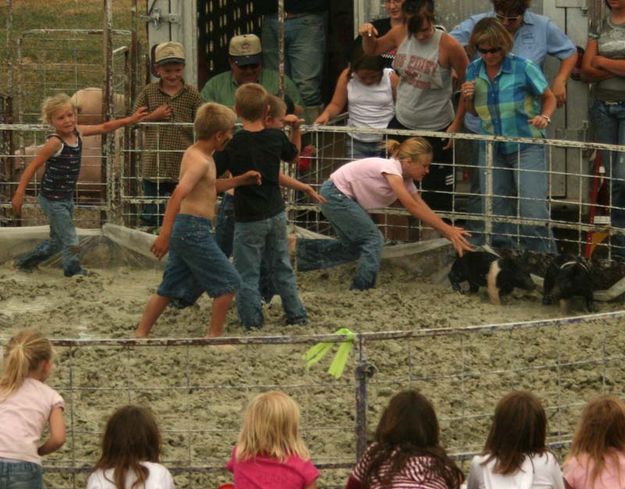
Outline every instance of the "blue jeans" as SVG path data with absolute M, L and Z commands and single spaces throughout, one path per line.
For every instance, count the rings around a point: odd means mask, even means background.
M 177 182 L 167 181 L 152 181 L 144 179 L 142 183 L 143 189 L 143 194 L 144 198 L 160 198 L 169 197 L 173 192 L 177 186 Z M 148 226 L 160 226 L 162 222 L 162 218 L 167 204 L 155 203 L 151 203 L 144 205 L 141 217 L 141 221 Z
M 44 489 L 42 467 L 37 464 L 28 462 L 12 461 L 0 459 L 0 489 Z
M 29 270 L 58 252 L 62 251 L 62 264 L 65 276 L 72 276 L 82 271 L 79 260 L 79 240 L 72 220 L 74 204 L 72 200 L 64 200 L 56 201 L 46 199 L 43 195 L 39 195 L 38 200 L 40 207 L 47 216 L 50 229 L 50 238 L 41 243 L 32 251 L 17 258 L 16 265 L 19 269 Z
M 515 248 L 515 236 L 521 235 L 520 242 L 522 248 L 543 253 L 557 253 L 551 229 L 547 227 L 550 216 L 546 201 L 548 194 L 548 178 L 544 147 L 540 145 L 524 145 L 519 151 L 511 154 L 504 154 L 495 146 L 493 153 L 493 175 L 493 215 L 498 216 L 511 216 L 529 219 L 545 220 L 545 226 L 520 226 L 506 222 L 493 224 L 493 246 L 505 248 Z M 479 158 L 480 170 L 479 174 L 481 190 L 483 194 L 486 187 L 486 177 L 485 144 L 481 142 Z M 484 199 L 482 199 L 480 211 L 484 212 Z
M 346 158 L 352 161 L 372 157 L 384 157 L 383 141 L 373 142 L 366 142 L 358 140 L 348 135 L 345 141 L 345 150 Z
M 596 100 L 591 109 L 591 119 L 594 129 L 596 141 L 601 143 L 625 145 L 625 102 L 615 103 L 608 103 Z M 625 153 L 618 152 L 602 151 L 601 153 L 603 164 L 606 170 L 606 176 L 611 178 L 610 182 L 611 202 L 611 223 L 614 227 L 625 228 L 625 180 Z M 612 242 L 620 248 L 613 249 L 616 254 L 625 255 L 625 249 L 619 249 L 625 245 L 625 237 L 621 235 L 615 235 Z
M 234 230 L 235 226 L 234 205 L 234 196 L 224 192 L 222 195 L 222 200 L 217 213 L 215 231 L 215 240 L 222 251 L 229 258 L 233 252 Z M 267 303 L 271 302 L 272 298 L 277 293 L 271 277 L 268 271 L 268 267 L 264 258 L 261 264 L 259 284 L 259 290 L 263 300 Z
M 269 273 L 280 296 L 288 324 L 303 323 L 307 321 L 307 315 L 304 307 L 299 298 L 294 273 L 291 266 L 288 249 L 286 213 L 282 212 L 270 218 L 258 221 L 246 222 L 236 222 L 235 227 L 234 252 L 234 264 L 242 279 L 241 287 L 237 296 L 236 303 L 239 318 L 244 327 L 248 328 L 261 327 L 264 321 L 261 304 L 261 296 L 259 290 L 259 284 L 261 264 L 264 258 L 267 264 Z
M 162 280 L 157 292 L 161 296 L 176 299 L 179 306 L 187 306 L 193 304 L 203 292 L 207 292 L 210 297 L 218 297 L 236 291 L 240 284 L 240 278 L 236 270 L 217 245 L 212 236 L 210 221 L 206 218 L 185 214 L 177 214 L 174 224 L 171 237 L 168 257 Z
M 285 72 L 295 83 L 306 106 L 317 106 L 322 104 L 320 89 L 324 62 L 326 40 L 325 31 L 325 13 L 310 13 L 292 18 L 288 18 L 285 22 Z M 276 14 L 263 16 L 262 33 L 263 67 L 278 71 L 278 19 Z
M 362 290 L 374 288 L 381 261 L 381 255 L 384 242 L 383 236 L 365 209 L 356 202 L 338 190 L 330 179 L 321 185 L 320 194 L 328 201 L 321 205 L 321 211 L 331 224 L 337 235 L 338 239 L 301 239 L 297 241 L 297 262 L 299 270 L 304 271 L 337 266 L 358 259 L 357 269 L 351 285 L 351 289 Z

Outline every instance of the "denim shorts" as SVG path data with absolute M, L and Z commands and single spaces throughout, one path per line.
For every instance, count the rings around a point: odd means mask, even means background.
M 176 216 L 170 241 L 168 260 L 165 269 L 162 282 L 157 292 L 161 296 L 179 300 L 180 305 L 192 305 L 204 291 L 211 297 L 218 297 L 236 291 L 239 287 L 241 280 L 236 270 L 218 246 L 211 233 L 211 222 L 205 218 L 184 214 L 180 214 Z
M 5 459 L 0 459 L 0 488 L 5 489 L 43 489 L 43 473 L 41 465 L 35 463 L 9 460 Z

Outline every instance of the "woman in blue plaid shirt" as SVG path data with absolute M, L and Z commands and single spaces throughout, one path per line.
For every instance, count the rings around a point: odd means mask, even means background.
M 480 57 L 471 63 L 467 69 L 466 80 L 462 87 L 467 110 L 480 118 L 482 134 L 512 137 L 536 138 L 543 139 L 556 105 L 556 99 L 539 67 L 527 59 L 512 54 L 513 38 L 501 23 L 494 18 L 484 18 L 476 24 L 470 39 L 470 47 L 479 53 Z M 556 249 L 551 230 L 547 227 L 550 216 L 546 202 L 548 191 L 547 168 L 544 145 L 497 142 L 493 148 L 493 215 L 544 221 L 544 224 L 518 226 L 509 222 L 496 223 L 493 228 L 493 245 L 506 248 L 519 247 L 540 252 L 555 253 Z M 485 144 L 481 144 L 479 161 L 481 194 L 485 193 L 486 174 Z

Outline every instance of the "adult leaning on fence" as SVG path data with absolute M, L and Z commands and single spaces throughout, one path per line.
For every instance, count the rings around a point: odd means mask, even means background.
M 539 67 L 530 61 L 510 53 L 513 43 L 512 36 L 496 18 L 484 18 L 476 24 L 469 45 L 480 53 L 480 57 L 469 65 L 467 72 L 467 81 L 461 86 L 468 110 L 480 117 L 482 134 L 514 137 L 545 138 L 545 130 L 556 107 L 556 99 Z M 497 197 L 493 198 L 493 214 L 497 216 L 511 216 L 545 221 L 545 225 L 525 225 L 520 227 L 509 223 L 495 223 L 493 244 L 500 247 L 514 248 L 516 244 L 512 237 L 521 234 L 520 243 L 523 248 L 541 252 L 554 253 L 556 249 L 551 231 L 546 227 L 549 216 L 546 200 L 548 191 L 547 169 L 544 146 L 536 144 L 495 143 L 493 149 L 492 194 Z M 486 146 L 483 142 L 480 146 L 480 185 L 483 195 L 486 188 Z

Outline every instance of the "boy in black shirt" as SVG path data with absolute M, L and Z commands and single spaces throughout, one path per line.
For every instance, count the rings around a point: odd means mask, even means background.
M 288 252 L 287 225 L 285 207 L 280 188 L 280 161 L 293 162 L 298 158 L 298 149 L 280 129 L 265 128 L 264 122 L 268 112 L 268 94 L 262 86 L 250 83 L 240 86 L 235 95 L 236 111 L 243 126 L 242 130 L 236 133 L 222 155 L 226 167 L 235 177 L 253 169 L 260 172 L 262 184 L 253 188 L 238 188 L 235 192 L 235 205 L 234 264 L 242 279 L 236 302 L 239 319 L 245 328 L 260 328 L 264 321 L 259 290 L 259 279 L 261 262 L 264 258 L 278 293 L 281 297 L 288 324 L 307 324 L 307 314 L 298 296 L 297 287 Z M 300 141 L 299 121 L 293 121 L 291 138 L 296 142 Z

